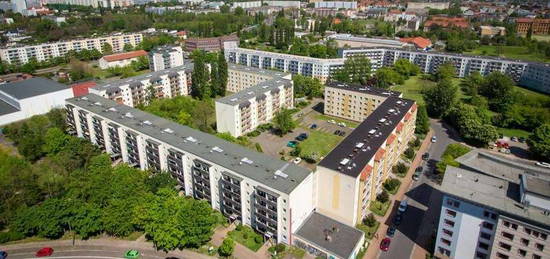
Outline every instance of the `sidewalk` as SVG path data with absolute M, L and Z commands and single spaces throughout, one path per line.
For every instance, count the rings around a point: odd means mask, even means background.
M 237 242 L 235 242 L 235 247 L 232 257 L 240 259 L 253 259 L 270 258 L 269 253 L 268 255 L 267 249 L 269 248 L 269 244 L 266 242 L 259 250 L 255 252 L 251 250 Z M 227 236 L 227 233 L 231 231 L 236 228 L 236 224 L 232 224 L 228 227 L 224 228 L 225 227 L 220 227 L 216 229 L 211 241 L 213 245 L 219 247 Z
M 408 192 L 413 183 L 412 176 L 417 166 L 419 166 L 422 161 L 422 154 L 427 151 L 431 143 L 431 138 L 433 134 L 433 130 L 430 129 L 419 149 L 417 150 L 416 155 L 410 166 L 406 176 L 400 179 L 402 183 L 401 184 L 400 188 L 396 194 L 390 197 L 390 206 L 387 212 L 384 217 L 374 216 L 380 222 L 380 226 L 374 236 L 369 242 L 369 246 L 363 258 L 368 259 L 377 258 L 379 251 L 379 245 L 382 239 L 385 238 L 388 225 L 384 224 L 392 214 L 393 203 L 397 200 L 402 200 L 406 192 Z M 422 249 L 416 245 L 413 248 L 413 253 L 416 254 L 418 250 Z

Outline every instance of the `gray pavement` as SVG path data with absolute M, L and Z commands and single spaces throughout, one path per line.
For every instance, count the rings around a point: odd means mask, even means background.
M 430 155 L 430 161 L 424 163 L 424 173 L 418 181 L 414 182 L 406 193 L 405 199 L 408 201 L 408 208 L 403 217 L 401 225 L 397 227 L 397 230 L 392 240 L 389 251 L 385 252 L 380 252 L 378 258 L 388 259 L 403 258 L 411 258 L 415 245 L 420 246 L 427 250 L 431 251 L 431 241 L 433 233 L 435 232 L 440 212 L 440 207 L 442 195 L 438 188 L 438 183 L 434 180 L 435 178 L 432 173 L 436 162 L 439 161 L 447 145 L 456 142 L 459 138 L 455 131 L 435 120 L 430 120 L 431 126 L 437 139 L 436 143 L 432 143 L 428 151 Z M 386 224 L 391 225 L 392 216 Z M 395 212 L 396 208 L 392 211 Z

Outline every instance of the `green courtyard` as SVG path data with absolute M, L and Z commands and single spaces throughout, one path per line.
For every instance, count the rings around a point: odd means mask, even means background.
M 471 51 L 465 53 L 465 54 L 476 55 L 493 56 L 497 57 L 498 56 L 505 58 L 521 60 L 539 62 L 550 62 L 550 59 L 545 58 L 539 54 L 535 53 L 528 48 L 524 46 L 493 46 L 483 45 Z M 500 54 L 498 49 L 498 48 L 500 48 Z

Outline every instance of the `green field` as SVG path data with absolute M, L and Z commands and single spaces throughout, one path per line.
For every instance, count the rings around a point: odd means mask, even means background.
M 341 141 L 343 137 L 315 130 L 311 130 L 308 139 L 307 139 L 299 144 L 301 149 L 300 155 L 308 158 L 310 154 L 316 153 L 320 158 L 320 156 L 324 157 Z
M 526 47 L 522 46 L 501 46 L 502 50 L 500 56 L 505 58 L 522 60 L 540 62 L 550 62 L 550 59 L 545 58 L 538 54 L 534 53 Z M 491 46 L 483 45 L 469 52 L 465 52 L 465 54 L 478 55 L 499 56 L 497 53 L 497 46 Z
M 536 39 L 540 41 L 550 41 L 550 35 L 532 35 L 532 38 Z
M 263 240 L 262 236 L 258 234 L 251 228 L 247 226 L 242 226 L 241 224 L 241 226 L 229 232 L 228 235 L 230 237 L 235 241 L 245 246 L 254 252 L 259 250 L 263 244 Z M 257 240 L 255 239 L 262 240 L 262 242 L 256 242 Z
M 528 138 L 530 134 L 530 132 L 519 129 L 498 128 L 497 128 L 498 133 L 499 133 L 505 136 L 511 137 L 515 136 L 516 137 L 521 137 Z
M 422 92 L 424 90 L 435 85 L 436 83 L 432 81 L 423 79 L 418 76 L 412 76 L 401 85 L 392 86 L 391 90 L 397 91 L 403 93 L 403 98 L 411 99 L 415 101 L 420 105 L 424 105 L 425 103 L 423 99 Z M 454 84 L 459 84 L 461 79 L 457 78 L 452 78 Z M 459 91 L 459 98 L 465 97 L 462 92 L 463 91 Z

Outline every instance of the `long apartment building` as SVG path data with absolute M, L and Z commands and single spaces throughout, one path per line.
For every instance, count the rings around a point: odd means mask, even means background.
M 85 49 L 89 50 L 96 49 L 102 52 L 102 46 L 106 43 L 112 46 L 112 52 L 121 52 L 126 44 L 129 44 L 134 47 L 140 43 L 143 39 L 142 33 L 119 34 L 121 33 L 107 36 L 90 38 L 86 38 L 38 44 L 36 45 L 28 45 L 5 48 L 0 49 L 0 59 L 10 64 L 26 64 L 30 59 L 34 58 L 38 61 L 44 61 L 52 58 L 64 56 L 66 54 L 70 51 L 74 51 L 78 52 Z
M 205 200 L 231 220 L 237 220 L 244 224 L 249 225 L 265 237 L 279 243 L 293 244 L 306 248 L 318 255 L 327 258 L 355 258 L 364 243 L 364 233 L 359 230 L 314 211 L 314 174 L 307 169 L 273 158 L 219 138 L 118 103 L 94 94 L 66 100 L 67 121 L 69 132 L 90 141 L 111 155 L 112 159 L 119 159 L 132 166 L 145 170 L 168 172 L 176 178 L 186 194 L 195 198 Z
M 481 151 L 474 150 L 457 159 L 461 167 L 447 167 L 441 189 L 444 193 L 442 201 L 437 237 L 435 244 L 435 255 L 439 258 L 485 258 L 508 259 L 524 258 L 535 259 L 550 258 L 550 183 L 550 170 Z
M 325 95 L 324 110 L 325 114 L 350 120 L 362 122 L 382 103 L 390 96 L 398 97 L 402 97 L 401 93 L 380 88 L 364 86 L 352 85 L 346 83 L 336 82 L 330 82 L 325 86 L 324 97 Z
M 229 62 L 258 68 L 271 69 L 318 78 L 323 82 L 327 81 L 333 73 L 342 67 L 346 59 L 353 56 L 364 56 L 370 59 L 373 70 L 386 66 L 392 66 L 398 59 L 406 59 L 419 66 L 423 73 L 435 73 L 442 64 L 450 62 L 456 66 L 457 76 L 464 77 L 476 71 L 486 75 L 494 71 L 499 71 L 508 75 L 521 85 L 541 92 L 550 93 L 550 65 L 545 63 L 538 63 L 489 57 L 472 56 L 448 53 L 430 52 L 389 48 L 380 47 L 339 49 L 339 58 L 329 59 L 323 59 L 292 55 L 256 50 L 240 48 L 234 43 L 227 41 L 225 48 L 226 59 Z
M 177 96 L 187 96 L 190 92 L 190 86 L 188 76 L 192 68 L 192 64 L 185 65 L 168 69 L 157 71 L 128 78 L 95 86 L 89 89 L 90 92 L 112 100 L 118 103 L 134 107 L 141 104 L 147 104 L 152 98 L 171 98 Z
M 179 46 L 163 46 L 155 49 L 149 52 L 149 59 L 150 69 L 153 71 L 157 71 L 167 69 L 184 65 L 183 49 Z
M 382 192 L 382 185 L 388 178 L 392 168 L 398 161 L 400 156 L 414 137 L 417 107 L 414 101 L 398 97 L 396 93 L 387 95 L 378 103 L 381 96 L 377 94 L 367 94 L 362 88 L 356 90 L 349 100 L 358 101 L 365 97 L 372 99 L 372 111 L 365 116 L 365 110 L 358 109 L 355 116 L 341 115 L 338 117 L 358 119 L 365 117 L 362 123 L 319 163 L 317 168 L 316 189 L 320 190 L 317 195 L 317 211 L 353 227 L 367 216 L 370 201 L 375 200 L 378 193 Z M 341 102 L 338 109 L 342 109 L 346 106 L 357 104 Z M 329 98 L 335 94 L 325 95 L 325 103 L 330 103 Z M 336 87 L 329 87 L 337 90 L 326 90 L 338 92 L 341 86 Z M 335 101 L 332 105 L 337 105 Z
M 228 69 L 228 79 L 227 90 L 231 91 L 235 93 L 219 99 L 215 102 L 217 127 L 218 132 L 228 132 L 233 136 L 237 137 L 250 132 L 257 128 L 259 125 L 267 123 L 272 120 L 275 114 L 283 108 L 293 108 L 293 82 L 290 74 L 234 64 L 229 64 Z

